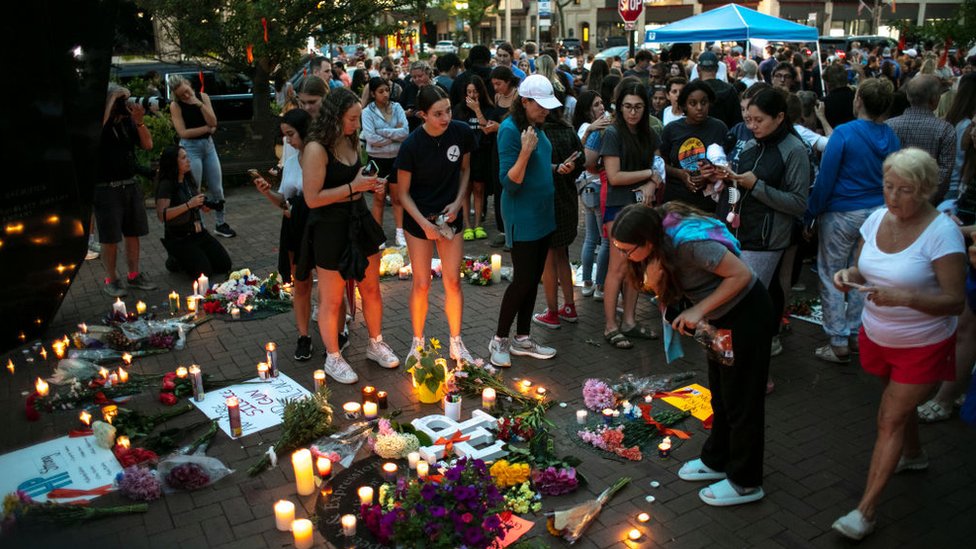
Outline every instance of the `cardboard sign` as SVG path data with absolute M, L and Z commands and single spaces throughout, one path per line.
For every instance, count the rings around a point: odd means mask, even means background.
M 231 433 L 225 398 L 235 395 L 239 400 L 242 423 L 242 437 L 281 424 L 283 420 L 284 401 L 300 399 L 310 395 L 309 391 L 284 374 L 280 374 L 279 377 L 264 381 L 257 377 L 250 381 L 241 384 L 229 386 L 206 394 L 205 399 L 201 402 L 190 399 L 209 419 L 217 419 L 220 428 L 230 437 Z
M 78 497 L 57 499 L 59 503 L 89 500 L 97 496 L 99 491 L 111 489 L 115 476 L 123 470 L 111 450 L 97 446 L 94 436 L 70 437 L 66 436 L 11 452 L 0 456 L 0 494 L 6 494 L 21 489 L 37 502 L 47 502 L 50 491 L 58 489 L 91 490 L 92 494 Z
M 514 514 L 510 514 L 507 520 L 503 520 L 503 524 L 508 524 L 511 528 L 505 532 L 504 538 L 498 539 L 489 547 L 492 549 L 501 549 L 510 545 L 518 540 L 534 526 L 534 522 L 521 518 Z
M 713 415 L 712 408 L 710 404 L 711 396 L 710 390 L 698 384 L 693 384 L 688 386 L 677 389 L 671 392 L 690 391 L 690 394 L 684 397 L 665 397 L 661 399 L 682 411 L 691 411 L 692 415 L 696 418 L 703 421 Z

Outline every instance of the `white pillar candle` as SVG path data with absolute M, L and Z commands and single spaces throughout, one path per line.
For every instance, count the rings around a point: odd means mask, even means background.
M 429 464 L 425 461 L 418 461 L 416 467 L 418 478 L 422 480 L 427 478 L 429 471 Z
M 416 469 L 419 461 L 420 461 L 420 456 L 419 452 L 409 452 L 407 456 L 409 468 L 412 469 Z
M 279 500 L 274 504 L 275 520 L 277 530 L 282 531 L 289 531 L 295 515 L 295 504 L 286 500 Z
M 361 405 L 357 402 L 348 402 L 343 405 L 344 412 L 347 419 L 356 419 L 360 416 Z
M 296 490 L 298 494 L 304 496 L 311 495 L 315 490 L 315 486 L 312 459 L 311 453 L 306 447 L 297 451 L 292 454 L 292 462 L 295 474 Z
M 344 536 L 351 537 L 356 535 L 356 516 L 351 514 L 346 514 L 341 517 L 341 523 Z
M 278 367 L 278 358 L 277 347 L 274 342 L 268 342 L 265 347 L 267 362 L 269 366 L 269 372 L 272 378 L 277 378 L 279 374 Z
M 232 320 L 239 320 L 240 318 L 240 309 L 236 307 L 232 307 L 230 310 L 230 315 L 231 313 Z
M 371 505 L 373 501 L 374 491 L 372 487 L 368 486 L 363 486 L 358 489 L 358 494 L 360 501 L 362 505 Z
M 373 419 L 377 417 L 378 403 L 370 401 L 363 404 L 362 406 L 364 417 L 367 419 Z
M 497 254 L 493 254 L 491 257 L 492 281 L 494 283 L 499 283 L 501 280 L 501 274 L 502 260 L 501 255 Z
M 49 384 L 45 381 L 39 377 L 38 377 L 35 384 L 35 389 L 38 396 L 42 397 L 46 397 L 49 393 Z
M 199 293 L 205 295 L 208 289 L 210 289 L 209 280 L 205 274 L 201 274 L 198 278 L 196 282 L 198 287 L 194 289 L 194 294 Z
M 194 364 L 189 367 L 188 373 L 193 383 L 193 389 L 194 401 L 201 402 L 205 399 L 205 395 L 201 370 L 199 366 Z
M 482 393 L 482 407 L 487 410 L 491 410 L 494 408 L 496 401 L 496 391 L 492 388 L 489 387 L 484 389 Z
M 118 297 L 113 304 L 113 315 L 120 316 L 124 318 L 127 316 L 127 311 L 125 303 Z
M 307 519 L 297 519 L 292 522 L 292 528 L 295 545 L 297 549 L 311 549 L 314 543 L 313 536 L 313 526 L 311 521 Z
M 577 423 L 581 425 L 586 424 L 588 412 L 585 410 L 579 410 L 576 413 L 576 415 Z

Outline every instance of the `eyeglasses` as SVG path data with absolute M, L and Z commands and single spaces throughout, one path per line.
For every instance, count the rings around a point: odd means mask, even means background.
M 634 113 L 640 112 L 644 110 L 645 106 L 644 104 L 623 104 L 621 109 Z
M 628 259 L 629 259 L 634 252 L 640 248 L 640 246 L 636 245 L 629 249 L 621 247 L 616 241 L 613 241 L 612 244 L 615 249 L 622 254 Z
M 773 78 L 775 79 L 779 79 L 783 80 L 792 78 L 792 75 L 788 73 L 776 73 L 778 74 L 774 74 Z

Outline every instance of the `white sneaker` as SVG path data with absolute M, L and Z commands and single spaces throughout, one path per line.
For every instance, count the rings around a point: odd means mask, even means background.
M 358 380 L 358 376 L 340 353 L 328 354 L 323 370 L 338 382 L 344 384 L 355 384 Z
M 419 338 L 415 337 L 412 340 L 411 347 L 403 363 L 409 367 L 413 367 L 410 360 L 412 356 L 416 361 L 419 361 L 421 357 L 420 354 L 420 349 L 424 348 L 425 339 L 422 337 Z
M 859 510 L 855 509 L 844 516 L 836 520 L 832 525 L 832 529 L 851 539 L 860 540 L 874 531 L 875 527 L 875 521 L 867 521 Z
M 400 365 L 400 360 L 396 356 L 391 348 L 383 342 L 381 335 L 374 339 L 370 338 L 366 354 L 367 358 L 376 362 L 382 367 L 387 368 L 395 368 Z
M 492 338 L 489 343 L 490 362 L 495 366 L 500 367 L 511 367 L 510 349 L 509 338 Z
M 592 296 L 594 300 L 598 302 L 602 302 L 604 299 L 604 293 L 601 289 L 597 288 L 593 292 Z
M 473 365 L 475 359 L 466 348 L 460 336 L 450 338 L 450 343 L 449 348 L 450 358 L 455 361 L 463 361 Z
M 404 229 L 397 229 L 396 231 L 395 240 L 397 247 L 402 248 L 407 246 L 407 244 L 403 230 Z
M 584 284 L 581 291 L 582 296 L 587 297 L 593 296 L 596 290 L 596 286 L 592 284 L 588 286 Z
M 771 341 L 771 349 L 770 356 L 773 357 L 780 355 L 783 351 L 783 347 L 779 336 L 774 336 Z
M 528 338 L 522 339 L 516 338 L 512 340 L 510 347 L 510 353 L 517 356 L 527 356 L 539 359 L 551 359 L 557 354 L 554 348 L 544 346 L 537 343 Z

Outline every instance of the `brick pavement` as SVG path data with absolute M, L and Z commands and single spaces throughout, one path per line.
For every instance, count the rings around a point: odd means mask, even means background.
M 795 320 L 793 334 L 784 339 L 785 352 L 771 363 L 777 386 L 767 403 L 765 501 L 737 508 L 717 509 L 702 504 L 696 494 L 701 485 L 680 481 L 675 473 L 682 462 L 695 457 L 706 435 L 697 421 L 684 424 L 695 434 L 690 441 L 677 445 L 669 462 L 647 457 L 643 462 L 623 464 L 603 459 L 565 440 L 557 442 L 563 452 L 580 455 L 590 485 L 572 496 L 545 500 L 546 509 L 590 497 L 621 475 L 632 476 L 634 482 L 614 498 L 576 547 L 619 547 L 639 510 L 652 514 L 639 547 L 837 547 L 849 544 L 829 530 L 833 520 L 855 506 L 864 482 L 874 436 L 874 422 L 880 394 L 880 385 L 856 366 L 827 365 L 812 358 L 813 349 L 823 341 L 818 327 Z M 107 519 L 83 526 L 22 533 L 0 541 L 4 547 L 62 547 L 68 544 L 103 548 L 290 547 L 290 535 L 274 530 L 272 502 L 284 497 L 300 503 L 299 517 L 315 511 L 312 499 L 295 496 L 292 470 L 287 464 L 251 479 L 244 470 L 277 438 L 277 428 L 233 442 L 220 432 L 209 452 L 238 472 L 199 492 L 173 494 L 151 504 L 148 514 Z M 922 439 L 933 464 L 928 472 L 896 476 L 885 490 L 878 531 L 861 545 L 865 547 L 889 547 L 898 545 L 963 546 L 975 531 L 968 519 L 976 508 L 976 469 L 971 458 L 976 449 L 972 431 L 956 420 L 922 428 Z M 507 378 L 525 376 L 550 388 L 555 399 L 569 402 L 566 408 L 553 407 L 551 417 L 568 422 L 581 403 L 580 387 L 587 376 L 614 376 L 627 372 L 645 374 L 693 370 L 705 384 L 702 355 L 694 342 L 684 342 L 690 358 L 665 366 L 659 342 L 639 342 L 632 351 L 615 350 L 602 343 L 602 305 L 581 297 L 576 301 L 582 321 L 553 332 L 534 325 L 533 334 L 560 351 L 552 362 L 517 359 Z M 186 350 L 139 359 L 135 371 L 162 372 L 193 361 L 229 376 L 253 370 L 265 341 L 274 340 L 283 346 L 282 370 L 310 388 L 312 370 L 322 366 L 318 359 L 300 365 L 289 358 L 296 335 L 290 313 L 263 320 L 232 324 L 213 320 L 190 333 Z M 246 187 L 229 190 L 227 219 L 240 235 L 223 241 L 238 268 L 248 267 L 262 275 L 274 268 L 279 218 L 252 188 Z M 0 451 L 7 451 L 63 435 L 76 421 L 74 413 L 46 414 L 36 424 L 23 420 L 23 398 L 40 368 L 23 365 L 0 385 L 0 407 L 11 422 L 0 433 Z M 402 368 L 389 372 L 365 361 L 365 330 L 359 315 L 353 330 L 353 344 L 345 355 L 361 375 L 361 384 L 353 387 L 331 384 L 334 404 L 356 399 L 360 385 L 370 383 L 390 392 L 391 407 L 403 409 L 405 418 L 435 412 L 435 407 L 417 404 Z M 102 314 L 111 301 L 100 292 L 101 266 L 97 261 L 84 264 L 49 332 L 50 340 L 82 321 L 91 321 Z M 471 351 L 484 356 L 505 284 L 484 288 L 465 286 L 464 336 Z M 143 240 L 143 267 L 161 286 L 155 292 L 132 291 L 129 296 L 163 307 L 170 288 L 187 288 L 187 281 L 164 271 L 160 227 L 151 216 L 152 235 Z M 402 355 L 410 341 L 408 304 L 409 283 L 392 280 L 383 283 L 386 340 Z M 444 294 L 437 283 L 432 286 L 427 335 L 446 339 L 447 329 L 440 313 Z M 651 323 L 660 322 L 656 312 L 642 300 L 640 317 Z M 152 394 L 134 398 L 133 407 L 157 408 Z M 532 533 L 553 546 L 563 546 L 538 524 Z M 488 252 L 483 240 L 466 246 L 469 253 Z M 99 501 L 105 505 L 123 502 L 116 493 Z M 812 274 L 804 272 L 805 283 L 814 288 Z M 650 493 L 658 499 L 650 505 L 643 500 Z M 662 483 L 656 490 L 648 485 L 652 479 Z M 579 237 L 571 257 L 578 257 Z M 182 417 L 186 424 L 200 418 Z M 316 532 L 317 546 L 325 543 Z

